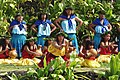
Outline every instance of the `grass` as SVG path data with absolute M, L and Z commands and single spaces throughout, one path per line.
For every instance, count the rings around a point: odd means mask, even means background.
M 23 71 L 21 70 L 25 71 L 29 68 L 33 67 L 34 69 L 34 65 L 30 66 L 19 66 L 12 64 L 0 64 L 0 72 L 4 72 L 13 71 Z
M 4 72 L 9 71 L 23 71 L 21 70 L 25 71 L 29 68 L 34 68 L 35 66 L 34 65 L 20 66 L 13 64 L 0 64 L 0 72 L 2 72 L 6 71 Z M 76 67 L 77 70 L 81 70 L 81 68 L 83 72 L 85 70 L 86 71 L 95 70 L 93 69 L 98 70 L 96 69 L 101 70 L 105 70 L 109 68 L 109 63 L 101 63 L 100 62 L 101 66 L 100 68 L 91 68 L 81 67 L 83 68 L 79 67 Z M 79 64 L 78 66 L 80 66 Z

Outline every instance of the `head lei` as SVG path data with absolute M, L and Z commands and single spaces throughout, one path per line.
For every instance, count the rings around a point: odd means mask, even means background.
M 103 37 L 108 34 L 112 35 L 112 32 L 111 31 L 107 31 L 102 34 Z
M 37 41 L 37 37 L 31 37 L 33 36 L 27 38 L 29 39 L 26 39 L 26 42 L 36 41 L 35 42 Z
M 46 41 L 47 40 L 55 40 L 53 37 L 49 36 L 45 38 L 42 39 Z
M 62 32 L 58 32 L 56 35 L 56 37 L 61 35 L 65 37 L 69 37 L 68 36 L 66 33 Z

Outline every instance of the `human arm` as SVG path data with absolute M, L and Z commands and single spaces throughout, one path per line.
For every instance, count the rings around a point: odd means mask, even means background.
M 57 27 L 61 29 L 59 30 L 62 30 L 62 27 L 58 24 L 60 24 L 60 21 L 64 20 L 61 18 L 59 18 L 54 21 L 54 22 Z
M 83 22 L 80 18 L 76 17 L 75 16 L 75 20 L 78 22 L 79 22 L 77 29 L 78 31 L 81 26 L 82 26 Z
M 54 47 L 61 50 L 63 47 L 64 46 L 66 45 L 58 45 L 58 44 L 55 40 L 52 44 Z
M 118 32 L 120 32 L 120 27 L 118 25 L 117 30 L 118 28 Z
M 36 26 L 34 23 L 31 27 L 32 30 L 37 33 Z
M 112 29 L 112 28 L 111 24 L 108 24 L 107 26 L 110 32 Z
M 96 33 L 95 29 L 94 31 L 94 26 L 96 26 L 96 25 L 92 23 L 88 25 L 89 29 L 94 33 Z
M 53 23 L 49 25 L 52 27 L 51 34 L 56 28 L 56 27 Z
M 100 43 L 100 47 L 113 47 L 114 46 L 114 42 L 107 42 L 110 44 L 106 45 L 104 44 L 106 43 L 102 42 Z
M 25 24 L 23 24 L 25 30 L 27 30 L 27 25 Z
M 0 46 L 0 54 L 4 54 L 2 53 L 6 52 L 7 49 L 3 50 L 2 51 L 2 46 Z
M 27 45 L 26 47 L 25 45 L 24 50 L 25 50 L 30 54 L 35 54 L 37 52 L 30 51 L 30 50 Z

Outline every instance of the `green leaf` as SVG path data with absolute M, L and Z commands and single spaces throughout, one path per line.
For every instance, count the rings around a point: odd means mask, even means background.
M 111 75 L 113 76 L 109 76 L 109 80 L 119 80 L 119 76 L 117 75 Z
M 10 4 L 11 7 L 14 8 L 15 8 L 15 5 L 14 4 Z
M 57 77 L 57 74 L 51 74 L 52 79 L 53 78 Z
M 46 55 L 44 58 L 44 68 L 46 68 L 47 64 L 46 59 Z
M 47 77 L 40 77 L 39 80 L 47 80 L 49 78 Z
M 8 76 L 9 79 L 12 80 L 19 80 L 17 76 L 13 73 L 12 72 L 12 76 Z
M 38 75 L 38 73 L 34 70 L 36 69 L 30 68 L 29 68 L 27 72 L 28 77 L 29 76 L 33 76 L 31 75 L 36 74 Z
M 45 76 L 45 73 L 46 75 L 44 68 L 39 69 L 35 70 L 37 71 L 38 77 L 39 79 L 41 76 Z
M 62 75 L 58 75 L 59 79 L 61 80 L 65 80 L 65 79 Z
M 61 11 L 63 11 L 63 3 L 60 3 L 58 4 Z

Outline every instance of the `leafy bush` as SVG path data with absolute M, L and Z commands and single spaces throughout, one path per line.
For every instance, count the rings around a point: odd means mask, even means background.
M 38 79 L 42 80 L 46 80 L 50 79 L 53 80 L 51 79 L 58 80 L 58 79 L 65 80 L 74 80 L 75 78 L 75 76 L 73 72 L 75 71 L 73 71 L 75 67 L 77 64 L 77 62 L 75 61 L 71 62 L 69 66 L 67 67 L 66 68 L 66 63 L 61 57 L 57 57 L 59 58 L 56 58 L 53 60 L 47 65 L 46 62 L 46 58 L 44 58 L 44 68 L 39 68 L 38 65 L 34 64 L 37 66 L 34 68 L 29 68 L 26 75 L 22 76 L 17 76 L 14 74 L 11 75 L 13 76 L 7 76 L 12 80 L 38 80 Z

